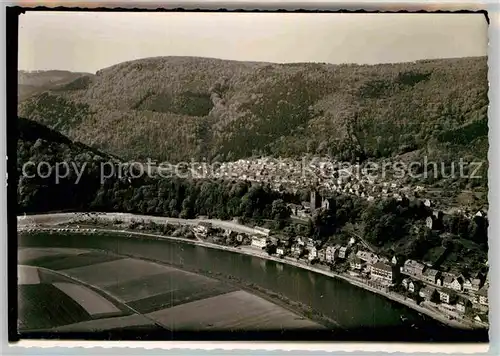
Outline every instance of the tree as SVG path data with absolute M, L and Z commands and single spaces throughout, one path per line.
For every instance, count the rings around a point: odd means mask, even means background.
M 439 304 L 440 302 L 440 296 L 438 292 L 434 289 L 431 296 L 430 300 L 431 302 Z
M 272 217 L 276 220 L 285 220 L 289 218 L 291 214 L 290 208 L 288 207 L 282 199 L 277 199 L 272 202 L 272 213 L 271 211 Z

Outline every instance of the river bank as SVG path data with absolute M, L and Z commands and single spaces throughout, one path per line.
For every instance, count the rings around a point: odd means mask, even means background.
M 165 236 L 154 233 L 139 232 L 131 230 L 115 229 L 104 228 L 98 227 L 97 231 L 101 232 L 125 234 L 146 237 L 156 239 L 162 239 L 179 242 L 236 253 L 243 254 L 292 266 L 330 277 L 341 279 L 359 288 L 361 288 L 385 297 L 393 301 L 401 304 L 418 312 L 426 315 L 442 323 L 455 328 L 469 329 L 473 326 L 458 320 L 450 320 L 442 314 L 411 301 L 407 300 L 402 296 L 373 287 L 354 277 L 349 275 L 344 275 L 321 268 L 321 266 L 312 266 L 300 261 L 297 261 L 290 258 L 280 258 L 272 256 L 261 250 L 248 246 L 235 247 L 220 245 L 200 240 L 196 240 L 180 237 Z M 54 230 L 55 227 L 46 227 L 38 226 L 36 230 Z M 26 224 L 27 229 L 31 224 Z M 55 224 L 47 224 L 53 226 Z

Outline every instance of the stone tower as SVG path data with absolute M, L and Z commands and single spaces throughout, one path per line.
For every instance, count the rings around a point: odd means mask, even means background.
M 316 191 L 315 189 L 311 189 L 310 196 L 310 205 L 311 213 L 312 215 L 315 211 L 316 207 Z

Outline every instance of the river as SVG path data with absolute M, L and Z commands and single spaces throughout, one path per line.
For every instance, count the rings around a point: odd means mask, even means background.
M 234 276 L 247 283 L 252 283 L 271 291 L 279 293 L 293 301 L 301 302 L 335 321 L 344 329 L 348 330 L 360 340 L 427 341 L 488 341 L 488 336 L 485 330 L 477 331 L 453 329 L 400 304 L 352 285 L 342 280 L 329 277 L 292 266 L 251 256 L 173 241 L 152 238 L 105 233 L 89 235 L 77 234 L 59 234 L 37 233 L 35 234 L 19 234 L 18 246 L 45 247 L 66 247 L 99 249 L 119 254 L 154 260 L 183 267 L 188 270 L 200 270 Z

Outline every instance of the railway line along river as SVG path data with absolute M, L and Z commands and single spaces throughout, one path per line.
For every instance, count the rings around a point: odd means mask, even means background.
M 75 233 L 51 234 L 46 232 L 20 233 L 18 241 L 20 247 L 62 247 L 96 249 L 123 255 L 152 260 L 183 267 L 187 270 L 203 271 L 215 275 L 230 276 L 249 285 L 254 285 L 310 307 L 314 311 L 336 322 L 344 329 L 350 332 L 353 340 L 381 340 L 406 341 L 467 341 L 486 342 L 488 338 L 487 330 L 462 330 L 446 326 L 405 306 L 360 288 L 340 279 L 330 277 L 278 262 L 238 253 L 210 248 L 182 242 L 143 236 L 114 233 L 81 234 Z

